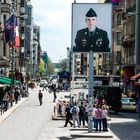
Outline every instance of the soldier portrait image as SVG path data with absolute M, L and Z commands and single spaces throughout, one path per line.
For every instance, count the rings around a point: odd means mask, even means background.
M 111 33 L 110 34 L 110 38 L 109 40 L 108 32 L 111 32 L 111 19 L 108 23 L 110 26 L 110 30 L 108 27 L 108 30 L 107 31 L 99 27 L 98 26 L 97 22 L 98 14 L 94 9 L 94 4 L 95 5 L 94 3 L 93 6 L 91 4 L 90 8 L 85 8 L 88 9 L 86 13 L 83 15 L 85 16 L 84 18 L 86 26 L 85 27 L 80 29 L 74 32 L 76 32 L 75 38 L 73 35 L 74 44 L 73 47 L 73 52 L 90 52 L 91 50 L 96 53 L 97 52 L 111 52 Z M 104 22 L 105 20 L 109 20 L 107 19 L 99 19 L 101 20 L 100 22 L 106 23 L 108 22 Z M 98 8 L 100 8 L 101 4 L 98 4 Z M 104 12 L 101 10 L 103 13 L 101 14 L 105 14 L 106 12 L 106 11 Z M 96 3 L 96 7 L 95 9 L 97 9 L 97 5 Z M 103 4 L 102 5 L 103 7 Z M 111 17 L 111 14 L 110 15 Z M 109 27 L 108 25 L 107 26 Z

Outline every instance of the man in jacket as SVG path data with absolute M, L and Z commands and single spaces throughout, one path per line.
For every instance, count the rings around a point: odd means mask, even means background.
M 94 52 L 110 52 L 109 44 L 109 40 L 108 37 L 107 32 L 101 29 L 96 26 L 97 20 L 97 15 L 95 11 L 91 8 L 90 8 L 88 12 L 86 14 L 85 23 L 86 21 L 87 28 L 82 29 L 78 31 L 77 32 L 75 40 L 76 45 L 73 49 L 74 52 L 90 52 L 91 49 Z

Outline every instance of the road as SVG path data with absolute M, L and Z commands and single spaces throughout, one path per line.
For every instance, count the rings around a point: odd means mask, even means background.
M 139 140 L 140 138 L 140 118 L 139 118 L 137 113 L 125 112 L 121 112 L 117 115 L 111 115 L 112 120 L 111 129 L 117 137 L 121 140 Z
M 42 140 L 46 139 L 50 140 L 64 135 L 64 137 L 67 133 L 64 132 L 68 129 L 63 128 L 64 122 L 60 123 L 62 122 L 52 121 L 52 115 L 53 105 L 54 103 L 52 102 L 53 98 L 52 94 L 50 94 L 45 91 L 43 91 L 44 98 L 43 101 L 43 105 L 39 107 L 39 103 L 37 93 L 39 89 L 40 88 L 37 88 L 32 91 L 29 92 L 31 92 L 29 98 L 11 115 L 3 122 L 0 125 L 0 139 L 3 140 Z M 62 131 L 60 130 L 63 129 Z
M 47 91 L 43 91 L 43 105 L 41 106 L 39 105 L 37 93 L 40 88 L 39 87 L 31 91 L 30 90 L 30 95 L 26 101 L 13 113 L 4 121 L 0 124 L 0 139 L 3 140 L 68 140 L 72 139 L 77 140 L 92 140 L 89 138 L 71 138 L 70 135 L 70 127 L 64 128 L 64 121 L 58 120 L 60 121 L 56 121 L 52 120 L 53 100 L 53 94 L 48 93 Z M 140 120 L 137 115 L 138 114 L 132 113 L 120 113 L 117 115 L 111 115 L 112 120 L 111 121 L 111 129 L 114 133 L 114 137 L 108 139 L 112 140 L 133 140 L 131 139 L 138 140 L 140 137 Z M 63 93 L 59 93 L 58 96 L 62 98 Z M 94 140 L 96 140 L 99 138 L 94 138 Z M 103 140 L 107 138 L 102 138 Z

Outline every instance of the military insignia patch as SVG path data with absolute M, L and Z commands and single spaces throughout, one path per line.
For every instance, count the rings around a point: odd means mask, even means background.
M 99 48 L 102 44 L 103 39 L 101 38 L 100 38 L 96 40 L 96 44 Z

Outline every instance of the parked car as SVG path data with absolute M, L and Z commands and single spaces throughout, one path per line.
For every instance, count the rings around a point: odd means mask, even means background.
M 122 110 L 128 110 L 136 112 L 137 107 L 136 104 L 135 100 L 132 98 L 127 97 L 123 97 L 121 101 L 122 105 Z
M 47 80 L 41 80 L 40 83 L 40 87 L 43 87 L 47 85 L 48 84 Z

